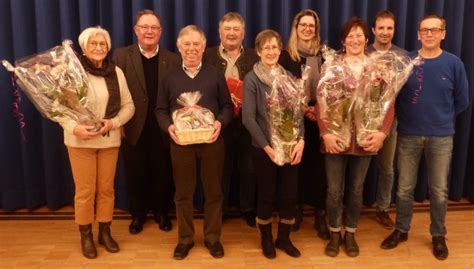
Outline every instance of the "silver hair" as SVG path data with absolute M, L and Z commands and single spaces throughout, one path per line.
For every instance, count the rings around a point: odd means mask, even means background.
M 205 34 L 202 29 L 195 25 L 188 25 L 186 26 L 180 30 L 177 39 L 177 47 L 181 42 L 181 40 L 183 36 L 188 34 L 192 32 L 196 32 L 200 34 L 204 47 L 206 46 L 206 42 L 207 42 L 205 35 Z
M 88 42 L 90 38 L 98 35 L 102 35 L 105 39 L 107 44 L 107 52 L 110 51 L 111 47 L 112 47 L 111 43 L 111 39 L 109 34 L 107 30 L 104 29 L 99 26 L 95 26 L 97 27 L 90 27 L 83 30 L 79 36 L 78 39 L 79 45 L 84 53 Z

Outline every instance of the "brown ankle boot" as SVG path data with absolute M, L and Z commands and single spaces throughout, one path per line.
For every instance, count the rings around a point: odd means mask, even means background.
M 105 223 L 99 222 L 99 233 L 98 240 L 99 244 L 104 245 L 107 251 L 113 253 L 119 252 L 119 247 L 115 240 L 112 238 L 110 228 L 111 222 L 107 222 Z
M 82 251 L 83 255 L 87 258 L 92 259 L 97 257 L 97 252 L 96 248 L 94 244 L 92 232 L 92 227 L 91 223 L 86 225 L 79 225 L 79 229 L 81 237 L 81 243 Z

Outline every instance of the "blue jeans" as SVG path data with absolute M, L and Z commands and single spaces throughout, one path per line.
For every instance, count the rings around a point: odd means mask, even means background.
M 432 136 L 415 136 L 398 134 L 398 164 L 399 178 L 397 196 L 397 215 L 395 228 L 403 232 L 408 232 L 410 228 L 410 224 L 412 219 L 414 190 L 417 182 L 417 175 L 420 159 L 423 152 L 426 159 L 430 201 L 430 215 L 431 219 L 430 232 L 432 236 L 446 235 L 445 221 L 448 195 L 447 190 L 447 181 L 451 160 L 453 145 L 453 136 L 436 137 Z
M 388 211 L 391 204 L 392 197 L 391 197 L 394 175 L 394 171 L 393 166 L 396 148 L 397 140 L 397 122 L 395 118 L 389 136 L 385 140 L 382 148 L 378 151 L 378 155 L 376 157 L 378 173 L 376 197 L 377 211 Z
M 339 155 L 329 154 L 325 154 L 325 163 L 328 188 L 327 187 L 326 209 L 329 221 L 329 227 L 331 231 L 335 232 L 339 231 L 342 224 L 343 198 L 344 198 L 346 177 L 346 169 L 348 172 L 348 187 L 347 192 L 348 196 L 346 200 L 346 217 L 345 221 L 346 231 L 355 232 L 362 205 L 363 188 L 366 175 L 372 156 Z

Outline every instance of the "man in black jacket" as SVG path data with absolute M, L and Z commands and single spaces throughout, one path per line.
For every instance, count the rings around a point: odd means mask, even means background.
M 219 23 L 219 33 L 221 42 L 219 46 L 213 47 L 206 49 L 204 57 L 204 61 L 211 64 L 220 69 L 224 72 L 234 105 L 234 117 L 230 124 L 223 133 L 226 153 L 225 158 L 223 179 L 222 180 L 222 190 L 224 195 L 223 208 L 223 216 L 226 216 L 229 203 L 229 198 L 231 179 L 238 179 L 240 186 L 240 207 L 243 215 L 246 221 L 249 226 L 255 227 L 255 191 L 256 182 L 250 152 L 251 146 L 250 137 L 247 131 L 243 126 L 240 112 L 241 102 L 235 91 L 241 91 L 245 75 L 253 69 L 253 65 L 259 60 L 254 50 L 250 48 L 244 48 L 242 44 L 245 33 L 245 22 L 241 15 L 233 12 L 228 12 L 222 17 Z
M 172 186 L 169 141 L 168 135 L 160 130 L 155 117 L 154 111 L 159 83 L 167 73 L 169 69 L 180 64 L 179 56 L 159 46 L 162 30 L 159 16 L 153 10 L 143 10 L 138 12 L 134 30 L 137 37 L 138 43 L 127 47 L 119 48 L 114 51 L 113 61 L 123 70 L 136 108 L 134 116 L 124 127 L 124 140 L 121 148 L 125 163 L 126 181 L 126 187 L 129 200 L 130 210 L 133 219 L 129 227 L 130 234 L 136 234 L 142 231 L 148 211 L 152 210 L 161 230 L 168 231 L 172 228 L 168 213 L 171 200 L 171 190 Z

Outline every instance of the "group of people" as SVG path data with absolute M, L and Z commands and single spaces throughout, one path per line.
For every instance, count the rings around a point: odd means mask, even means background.
M 379 171 L 376 218 L 384 227 L 395 230 L 380 244 L 383 249 L 390 249 L 407 240 L 412 214 L 413 195 L 421 153 L 425 154 L 428 168 L 431 212 L 431 231 L 434 255 L 439 259 L 447 259 L 445 219 L 447 207 L 447 181 L 452 152 L 455 117 L 469 106 L 467 79 L 462 62 L 454 55 L 441 49 L 440 45 L 446 34 L 446 20 L 436 15 L 427 15 L 419 23 L 418 33 L 421 49 L 408 53 L 392 43 L 396 22 L 394 14 L 386 10 L 376 14 L 372 27 L 375 42 L 368 47 L 369 31 L 366 21 L 354 16 L 342 25 L 341 36 L 343 47 L 337 54 L 344 60 L 363 62 L 371 51 L 396 51 L 412 57 L 420 56 L 425 60 L 409 78 L 395 102 L 391 103 L 380 130 L 369 134 L 364 148 L 357 143 L 353 126 L 349 147 L 343 147 L 343 139 L 330 131 L 321 116 L 317 99 L 317 85 L 325 70 L 320 39 L 320 21 L 317 13 L 309 9 L 299 12 L 293 19 L 288 45 L 285 50 L 280 35 L 271 29 L 264 30 L 257 35 L 254 49 L 243 46 L 245 22 L 241 15 L 231 12 L 224 15 L 219 22 L 220 45 L 206 49 L 206 36 L 198 26 L 188 25 L 179 31 L 176 44 L 181 57 L 159 46 L 162 29 L 159 15 L 150 10 L 142 10 L 137 15 L 134 28 L 138 43 L 115 50 L 111 61 L 106 58 L 112 46 L 108 32 L 100 27 L 86 28 L 78 38 L 83 53 L 81 61 L 98 96 L 103 126 L 96 132 L 89 126 L 61 121 L 75 182 L 75 221 L 79 226 L 83 256 L 95 259 L 97 253 L 92 234 L 94 217 L 99 223 L 99 243 L 110 252 L 119 252 L 119 246 L 111 235 L 110 228 L 114 207 L 114 179 L 119 147 L 125 160 L 126 186 L 132 220 L 128 229 L 131 234 L 141 233 L 150 210 L 162 231 L 172 230 L 169 214 L 173 184 L 178 230 L 178 242 L 173 255 L 176 260 L 184 259 L 194 245 L 193 202 L 198 170 L 204 194 L 204 244 L 214 258 L 224 257 L 224 248 L 220 240 L 223 220 L 226 214 L 231 179 L 238 178 L 240 186 L 240 207 L 247 224 L 260 230 L 262 254 L 269 259 L 276 258 L 276 247 L 293 257 L 301 256 L 300 252 L 290 239 L 290 232 L 298 229 L 301 223 L 305 190 L 310 186 L 315 209 L 314 226 L 320 239 L 328 240 L 324 254 L 335 257 L 343 245 L 347 255 L 353 257 L 360 253 L 355 235 L 362 204 L 363 185 L 371 159 L 376 156 Z M 282 165 L 276 162 L 270 132 L 267 101 L 276 74 L 302 78 L 304 65 L 311 67 L 303 86 L 309 100 L 305 109 L 298 112 L 303 120 L 288 163 Z M 200 90 L 202 97 L 197 104 L 210 110 L 215 116 L 212 135 L 209 143 L 181 145 L 171 114 L 183 106 L 176 101 L 181 94 L 191 90 Z M 398 179 L 396 223 L 390 219 L 388 212 L 392 199 L 393 165 L 396 148 L 398 152 Z M 239 106 L 229 92 L 230 87 L 242 87 L 243 99 Z M 272 235 L 273 214 L 278 211 L 278 232 L 275 242 Z

